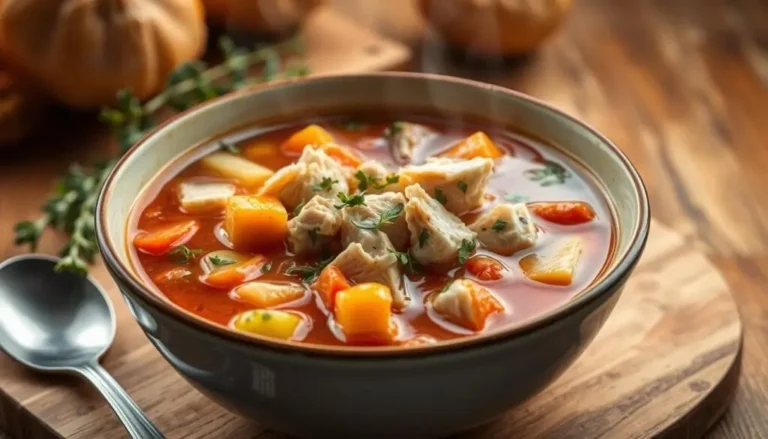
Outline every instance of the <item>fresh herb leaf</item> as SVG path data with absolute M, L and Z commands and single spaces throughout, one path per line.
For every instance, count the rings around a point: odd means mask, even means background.
M 435 197 L 433 197 L 443 205 L 447 204 L 448 200 L 444 192 L 440 188 L 436 188 L 435 191 Z
M 299 276 L 304 282 L 310 283 L 314 281 L 319 275 L 322 271 L 333 259 L 332 256 L 321 261 L 316 264 L 312 265 L 297 266 L 295 265 L 289 268 L 285 272 L 286 274 Z
M 528 225 L 529 222 L 527 218 L 523 217 L 518 217 L 519 222 L 523 224 L 524 225 Z
M 345 207 L 366 206 L 365 200 L 363 194 L 357 194 L 350 197 L 340 191 L 337 195 L 338 199 L 343 203 L 333 206 L 339 210 Z
M 399 174 L 391 174 L 387 176 L 384 183 L 381 183 L 379 178 L 374 176 L 366 175 L 363 171 L 359 170 L 354 175 L 358 182 L 358 190 L 362 192 L 366 191 L 369 187 L 380 190 L 385 188 L 390 185 L 398 183 L 400 178 Z
M 534 169 L 530 169 L 523 172 L 525 176 L 532 181 L 537 182 L 543 187 L 546 187 L 558 184 L 564 184 L 567 179 L 571 178 L 571 173 L 558 163 L 552 161 L 546 160 L 542 168 Z
M 217 266 L 222 266 L 234 264 L 236 261 L 234 260 L 218 256 L 212 256 L 208 258 L 208 259 L 212 265 Z
M 228 141 L 221 140 L 220 139 L 219 144 L 220 149 L 221 149 L 232 154 L 238 154 L 240 153 L 240 149 L 236 146 Z
M 262 321 L 267 321 L 271 319 L 272 317 L 272 315 L 268 312 L 265 311 L 264 313 L 263 311 L 261 315 Z
M 361 131 L 369 128 L 369 125 L 356 119 L 348 119 L 338 124 L 341 129 L 348 131 Z
M 328 177 L 323 177 L 321 183 L 316 184 L 312 185 L 313 191 L 318 192 L 322 191 L 326 192 L 330 192 L 334 184 L 338 183 L 338 181 Z
M 313 246 L 317 244 L 318 237 L 318 233 L 320 229 L 319 227 L 315 227 L 315 228 L 308 230 L 308 233 Z
M 416 273 L 417 271 L 416 265 L 414 259 L 410 253 L 411 252 L 400 252 L 396 250 L 392 249 L 388 249 L 389 253 L 393 254 L 402 265 L 407 268 L 410 273 Z
M 398 204 L 387 210 L 381 213 L 378 219 L 373 219 L 362 221 L 351 220 L 352 222 L 357 228 L 368 230 L 378 230 L 383 226 L 389 224 L 393 224 L 403 212 L 404 206 L 403 202 Z
M 271 270 L 272 266 L 272 261 L 268 261 L 267 263 L 263 264 L 260 270 L 263 273 L 267 273 Z
M 509 193 L 504 196 L 505 200 L 506 200 L 512 203 L 519 203 L 527 201 L 528 197 L 519 194 Z
M 392 184 L 396 184 L 399 183 L 400 176 L 397 174 L 391 174 L 386 177 L 384 184 L 379 184 L 377 178 L 376 180 L 372 182 L 372 186 L 376 189 L 383 189 L 388 186 Z
M 462 240 L 461 246 L 458 251 L 458 260 L 460 265 L 464 265 L 466 261 L 476 249 L 476 240 Z
M 198 254 L 202 253 L 202 249 L 191 249 L 185 245 L 180 245 L 175 248 L 169 252 L 169 256 L 172 260 L 178 264 L 185 264 L 194 259 Z
M 369 176 L 365 174 L 362 170 L 358 170 L 354 175 L 357 180 L 359 181 L 358 186 L 358 190 L 361 192 L 367 191 L 368 187 Z
M 467 192 L 468 186 L 466 182 L 462 180 L 457 183 L 457 187 L 464 193 L 466 193 Z
M 420 234 L 419 237 L 419 248 L 423 248 L 430 236 L 430 233 L 425 229 L 423 229 Z
M 493 231 L 500 232 L 506 229 L 508 223 L 505 221 L 497 219 L 493 224 L 491 228 Z

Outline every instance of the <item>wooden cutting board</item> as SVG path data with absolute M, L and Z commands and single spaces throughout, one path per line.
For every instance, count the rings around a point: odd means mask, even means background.
M 680 236 L 655 222 L 645 253 L 611 317 L 582 357 L 555 383 L 539 395 L 492 424 L 468 433 L 466 437 L 493 438 L 599 438 L 700 437 L 725 411 L 735 391 L 739 375 L 742 328 L 739 315 L 724 280 L 709 261 Z M 102 362 L 169 438 L 283 438 L 279 434 L 267 431 L 256 423 L 234 416 L 205 398 L 186 383 L 148 343 L 102 266 L 96 268 L 95 277 L 106 286 L 115 304 L 118 317 L 117 341 Z M 28 370 L 0 353 L 0 428 L 17 438 L 124 438 L 126 433 L 102 398 L 87 384 L 75 378 L 39 374 Z

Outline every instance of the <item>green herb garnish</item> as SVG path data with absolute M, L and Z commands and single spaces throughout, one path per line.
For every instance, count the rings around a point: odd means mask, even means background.
M 218 256 L 210 256 L 208 259 L 212 265 L 217 266 L 221 266 L 230 265 L 236 263 L 236 261 L 234 260 Z
M 350 197 L 340 191 L 337 195 L 338 199 L 343 203 L 341 204 L 333 206 L 337 209 L 341 209 L 345 207 L 345 206 L 349 207 L 360 206 L 366 206 L 365 200 L 363 194 L 357 194 Z
M 219 147 L 223 150 L 232 154 L 238 154 L 240 153 L 240 149 L 238 147 L 231 143 L 220 139 L 219 143 Z
M 260 270 L 263 273 L 267 273 L 271 270 L 272 266 L 272 261 L 268 261 L 267 263 L 263 264 Z
M 318 237 L 318 233 L 320 229 L 319 227 L 315 227 L 315 228 L 308 230 L 308 233 L 313 246 L 317 244 Z
M 361 131 L 369 128 L 369 125 L 356 119 L 348 119 L 341 122 L 337 125 L 342 129 L 348 131 Z
M 567 179 L 571 177 L 571 173 L 561 165 L 552 161 L 546 160 L 542 168 L 536 169 L 530 169 L 523 172 L 525 176 L 532 181 L 537 182 L 543 187 L 559 184 L 564 184 Z
M 430 233 L 425 229 L 423 229 L 420 234 L 419 237 L 419 248 L 423 248 L 430 236 Z
M 264 313 L 263 311 L 261 315 L 262 321 L 267 321 L 271 319 L 272 317 L 272 315 L 268 312 L 265 311 Z
M 291 275 L 296 275 L 302 279 L 305 282 L 309 283 L 314 281 L 319 275 L 322 271 L 333 259 L 332 256 L 331 258 L 327 258 L 314 265 L 293 266 L 287 269 L 284 273 Z
M 327 192 L 331 191 L 334 184 L 338 183 L 338 181 L 328 177 L 323 177 L 321 183 L 316 184 L 312 185 L 313 191 L 318 192 L 322 191 Z
M 491 228 L 493 230 L 497 232 L 501 232 L 501 231 L 505 230 L 506 227 L 508 223 L 506 221 L 500 220 L 497 219 L 493 224 Z
M 468 188 L 468 187 L 467 183 L 463 181 L 459 181 L 457 184 L 457 187 L 464 193 L 466 193 Z
M 458 260 L 460 265 L 464 265 L 466 261 L 476 249 L 476 241 L 472 240 L 462 240 L 461 246 L 458 251 Z
M 440 188 L 436 188 L 435 191 L 435 197 L 433 197 L 443 205 L 447 204 L 448 200 L 444 192 Z
M 416 273 L 416 268 L 415 264 L 414 259 L 410 254 L 410 252 L 400 252 L 396 250 L 392 249 L 388 249 L 389 253 L 393 254 L 402 265 L 407 268 L 410 273 Z
M 191 249 L 185 245 L 181 245 L 176 247 L 168 254 L 171 259 L 178 264 L 185 264 L 194 259 L 198 254 L 202 253 L 202 249 Z
M 363 171 L 359 170 L 354 174 L 355 178 L 359 181 L 358 188 L 359 191 L 362 192 L 366 191 L 369 187 L 379 190 L 383 189 L 392 184 L 398 183 L 400 178 L 398 174 L 391 174 L 387 176 L 384 183 L 380 183 L 380 178 L 372 176 L 366 175 Z
M 352 220 L 352 223 L 357 227 L 361 229 L 372 230 L 378 230 L 383 226 L 387 224 L 393 224 L 402 213 L 404 208 L 404 203 L 398 203 L 398 204 L 387 210 L 381 213 L 378 219 L 372 219 L 364 221 L 360 221 Z

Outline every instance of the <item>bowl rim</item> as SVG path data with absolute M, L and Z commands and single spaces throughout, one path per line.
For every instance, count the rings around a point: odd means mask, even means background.
M 630 241 L 625 251 L 615 256 L 617 264 L 597 281 L 568 302 L 521 324 L 499 329 L 487 334 L 442 341 L 436 344 L 405 348 L 401 346 L 368 347 L 354 346 L 337 346 L 278 340 L 256 335 L 241 333 L 202 318 L 160 297 L 158 293 L 152 291 L 117 258 L 114 246 L 106 231 L 106 206 L 116 186 L 116 176 L 131 156 L 145 147 L 149 139 L 153 138 L 168 125 L 213 105 L 232 100 L 247 94 L 257 94 L 267 89 L 262 86 L 251 87 L 218 97 L 175 115 L 158 125 L 127 151 L 117 162 L 104 182 L 97 201 L 96 212 L 96 234 L 102 256 L 109 271 L 116 280 L 128 286 L 127 290 L 157 311 L 179 322 L 246 348 L 266 348 L 273 351 L 324 357 L 383 358 L 400 358 L 463 350 L 505 341 L 526 335 L 566 318 L 616 289 L 626 278 L 636 264 L 646 244 L 650 227 L 650 206 L 646 188 L 638 172 L 627 156 L 610 140 L 590 125 L 554 106 L 526 94 L 504 87 L 463 78 L 427 73 L 401 72 L 374 72 L 366 73 L 315 75 L 307 78 L 278 80 L 270 84 L 268 89 L 299 83 L 321 83 L 328 80 L 351 80 L 365 78 L 392 78 L 428 80 L 486 89 L 490 92 L 506 94 L 528 102 L 571 122 L 595 137 L 606 146 L 623 167 L 630 179 L 637 198 L 637 216 L 633 224 Z

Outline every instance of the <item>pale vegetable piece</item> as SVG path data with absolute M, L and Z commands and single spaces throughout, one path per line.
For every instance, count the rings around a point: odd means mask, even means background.
M 410 234 L 405 220 L 404 207 L 406 200 L 402 193 L 388 192 L 383 194 L 365 195 L 366 206 L 345 207 L 344 214 L 353 216 L 350 221 L 354 219 L 356 227 L 365 229 L 375 227 L 387 236 L 396 250 L 401 251 L 407 250 L 410 242 Z
M 487 248 L 496 253 L 508 256 L 516 252 L 533 246 L 537 240 L 538 230 L 525 203 L 511 204 L 505 203 L 496 206 L 481 216 L 468 227 L 475 232 L 479 241 Z
M 412 162 L 414 150 L 425 142 L 429 138 L 435 134 L 432 130 L 425 126 L 413 123 L 401 121 L 398 121 L 391 124 L 387 129 L 385 134 L 391 153 L 397 163 L 403 166 Z
M 186 213 L 196 214 L 221 210 L 225 209 L 228 197 L 233 196 L 236 191 L 236 187 L 230 183 L 210 181 L 188 181 L 180 183 L 178 192 L 179 204 Z
M 425 164 L 408 166 L 401 169 L 400 174 L 409 184 L 419 184 L 433 197 L 442 203 L 448 211 L 458 215 L 472 210 L 482 205 L 487 185 L 494 168 L 493 160 L 485 158 L 476 158 L 469 160 L 439 158 L 428 160 Z
M 528 278 L 534 281 L 551 285 L 566 286 L 572 284 L 574 273 L 583 250 L 584 244 L 582 238 L 572 238 L 565 243 L 553 254 L 547 257 L 542 257 L 536 254 L 532 254 L 524 257 L 520 262 L 520 267 Z
M 314 196 L 307 204 L 303 206 L 297 216 L 288 222 L 288 244 L 291 251 L 296 254 L 314 254 L 326 249 L 328 245 L 339 232 L 342 220 L 340 211 L 334 207 L 334 200 L 320 196 Z
M 307 297 L 308 290 L 300 284 L 293 282 L 280 282 L 252 281 L 241 285 L 232 290 L 229 296 L 235 300 L 243 301 L 258 308 L 272 308 L 299 301 Z
M 487 318 L 493 314 L 504 310 L 503 305 L 486 289 L 468 279 L 457 279 L 452 282 L 447 289 L 435 295 L 431 301 L 433 309 L 440 315 L 450 321 L 465 328 L 475 331 L 481 331 L 485 326 Z
M 445 209 L 441 203 L 429 196 L 420 185 L 411 185 L 405 189 L 405 194 L 408 199 L 405 208 L 405 216 L 407 225 L 410 232 L 411 255 L 420 263 L 424 265 L 437 264 L 452 264 L 459 260 L 459 252 L 466 243 L 475 243 L 475 233 L 468 229 L 460 219 Z
M 396 327 L 393 323 L 391 307 L 393 302 L 389 288 L 384 285 L 376 283 L 363 283 L 337 293 L 335 297 L 334 314 L 335 319 L 341 328 L 348 342 L 357 343 L 384 343 L 391 342 L 395 335 Z
M 266 181 L 259 194 L 277 196 L 285 207 L 291 211 L 306 203 L 316 195 L 327 198 L 336 199 L 338 193 L 349 194 L 349 187 L 347 180 L 347 176 L 342 166 L 335 160 L 327 155 L 323 150 L 310 147 L 305 147 L 301 156 L 297 162 L 282 169 Z
M 71 107 L 90 108 L 113 104 L 119 90 L 129 89 L 141 100 L 151 97 L 163 88 L 169 75 L 181 64 L 197 59 L 203 52 L 207 39 L 203 6 L 199 0 L 137 0 L 129 2 L 120 2 L 96 0 L 3 0 L 0 4 L 0 24 L 3 59 L 25 74 L 27 80 L 38 85 L 61 102 Z
M 236 250 L 252 250 L 281 244 L 288 233 L 288 215 L 282 204 L 274 197 L 254 195 L 236 195 L 228 199 L 226 208 L 224 226 L 228 238 Z
M 251 189 L 255 189 L 261 187 L 274 173 L 272 170 L 241 157 L 222 151 L 210 154 L 200 161 L 202 166 L 217 173 L 226 178 L 230 178 Z
M 300 327 L 305 320 L 302 316 L 295 312 L 291 312 L 275 310 L 249 310 L 235 316 L 231 323 L 232 327 L 237 330 L 272 338 L 284 340 L 288 340 L 295 339 Z
M 375 282 L 386 286 L 392 291 L 394 308 L 403 308 L 409 301 L 403 286 L 402 277 L 398 261 L 394 254 L 385 252 L 374 255 L 367 253 L 360 243 L 355 242 L 351 244 L 331 262 L 331 265 L 337 267 L 347 279 L 357 283 Z
M 387 170 L 382 164 L 374 160 L 369 160 L 362 164 L 355 170 L 353 178 L 354 189 L 361 192 L 364 190 L 366 194 L 379 194 L 389 192 L 402 192 L 404 186 L 400 176 Z M 397 178 L 397 181 L 392 181 Z

